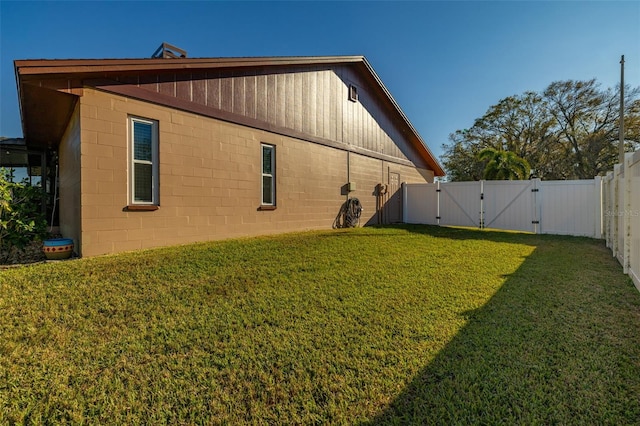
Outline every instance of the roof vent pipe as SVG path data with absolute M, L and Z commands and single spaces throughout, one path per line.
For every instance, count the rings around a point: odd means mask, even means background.
M 153 54 L 151 58 L 162 58 L 166 59 L 169 58 L 186 58 L 188 53 L 184 50 L 170 44 L 163 42 L 156 50 Z

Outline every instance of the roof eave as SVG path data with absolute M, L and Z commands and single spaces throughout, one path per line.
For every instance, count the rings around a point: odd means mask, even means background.
M 32 79 L 53 79 L 74 74 L 95 74 L 115 72 L 158 71 L 210 69 L 217 68 L 304 65 L 362 63 L 371 76 L 411 134 L 415 147 L 428 165 L 432 168 L 435 176 L 445 176 L 445 171 L 400 107 L 368 61 L 364 56 L 295 56 L 293 57 L 236 57 L 214 58 L 180 58 L 108 59 L 37 59 L 15 60 L 14 65 L 20 103 L 20 112 L 22 119 L 23 135 L 27 138 L 27 131 L 25 127 L 23 82 Z
M 18 60 L 14 61 L 16 72 L 23 76 L 36 75 L 40 76 L 79 73 L 91 73 L 129 71 L 149 71 L 223 68 L 236 67 L 265 66 L 282 66 L 345 63 L 354 63 L 364 61 L 364 56 L 325 56 L 321 57 L 258 57 L 220 58 L 176 58 L 168 59 L 158 58 L 136 59 L 36 59 Z

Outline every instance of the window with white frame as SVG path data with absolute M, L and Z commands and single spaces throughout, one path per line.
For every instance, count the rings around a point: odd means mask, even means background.
M 262 200 L 261 204 L 267 206 L 275 206 L 275 146 L 266 144 L 261 144 L 262 152 Z
M 159 180 L 158 173 L 158 121 L 134 117 L 129 117 L 130 137 L 130 157 L 131 161 L 130 174 L 130 203 L 136 205 L 158 205 L 159 194 L 158 187 Z

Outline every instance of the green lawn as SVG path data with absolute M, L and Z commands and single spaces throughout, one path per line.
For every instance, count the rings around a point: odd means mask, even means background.
M 600 240 L 414 226 L 316 232 L 208 243 L 0 271 L 0 424 L 373 424 L 515 424 L 635 424 L 640 418 L 640 295 Z

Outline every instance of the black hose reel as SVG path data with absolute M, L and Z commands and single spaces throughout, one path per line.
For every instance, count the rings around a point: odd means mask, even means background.
M 363 209 L 359 199 L 355 198 L 350 198 L 343 204 L 334 222 L 333 228 L 345 228 L 356 227 L 359 223 L 360 217 Z

